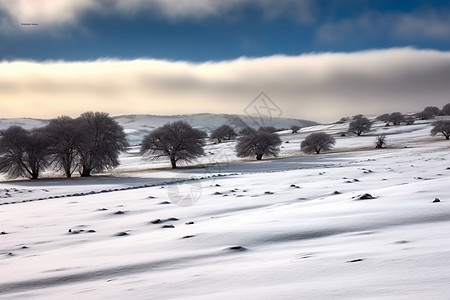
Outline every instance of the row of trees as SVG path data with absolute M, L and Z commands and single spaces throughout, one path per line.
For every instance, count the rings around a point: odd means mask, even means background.
M 63 171 L 66 177 L 71 177 L 74 172 L 78 171 L 82 177 L 90 176 L 92 172 L 100 172 L 108 168 L 119 166 L 119 154 L 128 147 L 125 133 L 122 127 L 106 113 L 96 112 L 87 112 L 75 119 L 66 116 L 62 116 L 51 120 L 47 126 L 40 128 L 28 130 L 18 126 L 12 126 L 7 129 L 0 131 L 0 172 L 12 178 L 19 177 L 28 177 L 32 179 L 37 179 L 42 171 L 48 168 Z
M 141 147 L 141 154 L 151 156 L 155 158 L 164 157 L 169 158 L 172 168 L 176 168 L 179 161 L 189 162 L 204 155 L 204 149 L 206 133 L 200 130 L 193 128 L 188 123 L 181 121 L 169 123 L 155 130 L 144 138 Z M 242 129 L 235 148 L 237 157 L 254 157 L 258 160 L 261 160 L 263 156 L 278 156 L 282 142 L 278 134 L 274 133 L 275 128 L 271 127 L 261 127 L 257 130 L 249 128 Z M 331 136 L 325 133 L 313 133 L 307 137 L 301 144 L 301 150 L 306 153 L 315 153 L 319 154 L 322 151 L 330 150 L 335 143 L 335 139 Z M 227 125 L 223 125 L 212 132 L 210 138 L 216 139 L 220 142 L 226 139 L 231 139 L 237 136 L 234 130 Z
M 395 126 L 401 125 L 403 123 L 410 125 L 414 124 L 416 119 L 425 120 L 432 119 L 439 115 L 450 115 L 450 102 L 441 109 L 437 107 L 433 106 L 429 106 L 425 107 L 423 111 L 413 115 L 404 115 L 400 112 L 396 112 L 383 114 L 377 117 L 376 120 L 386 123 L 386 126 L 390 126 L 391 122 Z M 349 125 L 348 132 L 355 134 L 359 136 L 370 131 L 372 124 L 374 123 L 367 118 L 360 115 L 355 115 Z M 440 120 L 435 122 L 432 130 L 431 135 L 436 135 L 440 133 L 448 139 L 449 133 L 447 127 L 449 122 L 445 120 Z
M 78 171 L 82 177 L 90 176 L 92 172 L 99 172 L 119 165 L 119 154 L 128 147 L 126 136 L 122 127 L 106 113 L 95 112 L 87 112 L 75 119 L 65 116 L 51 120 L 47 126 L 29 131 L 18 126 L 12 126 L 5 130 L 0 131 L 0 172 L 5 173 L 10 177 L 18 177 L 25 176 L 37 180 L 42 170 L 52 167 L 56 170 L 62 170 L 66 177 L 71 177 L 74 172 Z M 163 126 L 154 130 L 143 139 L 141 147 L 141 154 L 156 157 L 166 157 L 170 160 L 172 168 L 176 168 L 179 161 L 189 162 L 204 155 L 205 140 L 207 136 L 206 132 L 194 128 L 185 121 L 177 121 Z M 235 150 L 238 157 L 255 157 L 259 161 L 264 156 L 278 156 L 282 142 L 274 127 L 262 127 L 257 130 L 246 128 L 240 131 Z M 306 153 L 314 153 L 318 154 L 332 149 L 336 142 L 333 137 L 323 132 L 309 134 L 301 143 L 301 150 Z M 348 131 L 358 135 L 370 131 L 372 122 L 361 115 L 356 115 L 350 123 Z M 229 125 L 223 125 L 212 132 L 210 137 L 220 142 L 236 138 L 238 134 Z M 431 131 L 432 135 L 441 134 L 450 140 L 450 120 L 438 120 Z M 375 147 L 380 148 L 385 144 L 385 136 L 378 136 Z M 292 128 L 293 132 L 297 132 L 299 128 Z M 397 116 L 397 112 L 389 115 Z
M 207 136 L 206 132 L 194 128 L 186 122 L 182 121 L 169 123 L 155 130 L 145 137 L 141 146 L 141 151 L 142 155 L 148 155 L 155 158 L 164 157 L 169 158 L 172 168 L 176 168 L 179 161 L 189 162 L 204 155 L 204 151 L 205 139 Z M 280 150 L 281 140 L 278 135 L 272 132 L 273 128 L 267 127 L 262 127 L 257 130 L 249 128 L 242 130 L 236 146 L 236 153 L 238 157 L 244 157 L 255 156 L 257 160 L 261 160 L 263 156 L 276 156 Z M 236 137 L 237 133 L 232 128 L 227 125 L 223 125 L 212 132 L 210 138 L 217 139 L 219 143 L 223 140 L 229 140 Z

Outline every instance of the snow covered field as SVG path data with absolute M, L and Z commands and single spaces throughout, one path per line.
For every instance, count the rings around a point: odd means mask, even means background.
M 293 136 L 288 130 L 280 134 L 283 141 L 280 158 L 260 161 L 240 160 L 233 154 L 234 142 L 207 145 L 205 157 L 198 161 L 198 166 L 170 170 L 166 161 L 141 160 L 136 147 L 121 157 L 122 165 L 111 174 L 89 178 L 24 180 L 0 183 L 0 299 L 356 299 L 448 299 L 450 292 L 450 143 L 441 137 L 430 137 L 431 122 L 421 121 L 414 125 L 385 127 L 377 123 L 370 135 L 339 137 L 349 124 L 321 125 L 305 128 Z M 306 135 L 315 131 L 325 131 L 336 135 L 337 143 L 332 153 L 308 156 L 299 153 L 299 145 Z M 382 133 L 387 135 L 388 149 L 373 149 L 375 136 Z M 433 204 L 435 197 L 442 201 Z

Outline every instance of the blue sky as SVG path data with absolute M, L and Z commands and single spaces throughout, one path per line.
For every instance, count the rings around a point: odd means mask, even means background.
M 347 52 L 370 49 L 410 46 L 443 50 L 448 50 L 450 46 L 450 5 L 448 1 L 423 1 L 413 0 L 403 1 L 381 0 L 376 1 L 354 0 L 339 1 L 335 0 L 301 1 L 265 1 L 264 5 L 257 1 L 228 1 L 235 3 L 201 13 L 195 6 L 214 6 L 214 1 L 197 1 L 192 9 L 184 12 L 171 12 L 170 8 L 161 8 L 156 1 L 135 1 L 133 11 L 125 12 L 120 8 L 110 11 L 105 7 L 72 9 L 76 11 L 75 20 L 60 20 L 55 16 L 36 13 L 23 14 L 2 9 L 2 18 L 9 18 L 9 30 L 0 31 L 0 58 L 5 59 L 23 59 L 44 60 L 48 59 L 85 60 L 107 57 L 130 59 L 144 57 L 177 60 L 199 61 L 231 59 L 243 56 L 256 57 L 278 54 L 296 55 L 307 52 Z M 20 23 L 39 23 L 39 26 L 21 26 Z M 63 6 L 58 14 L 67 14 Z M 407 25 L 413 21 L 415 26 Z
M 128 1 L 112 0 L 0 0 L 0 49 L 1 67 L 17 75 L 0 75 L 0 107 L 6 116 L 16 116 L 27 113 L 26 109 L 49 97 L 69 95 L 77 88 L 81 105 L 77 108 L 55 105 L 56 101 L 43 103 L 49 113 L 72 115 L 84 110 L 98 109 L 109 110 L 112 114 L 133 113 L 126 104 L 109 107 L 104 104 L 111 88 L 106 82 L 98 82 L 96 88 L 92 90 L 92 83 L 79 82 L 74 76 L 62 82 L 57 73 L 61 71 L 88 77 L 101 72 L 97 68 L 108 62 L 115 77 L 123 76 L 120 71 L 132 66 L 136 59 L 151 66 L 164 64 L 165 77 L 130 69 L 130 76 L 142 76 L 153 82 L 165 82 L 151 89 L 133 86 L 143 91 L 135 97 L 138 112 L 164 114 L 185 112 L 179 109 L 168 109 L 175 97 L 184 96 L 187 102 L 210 98 L 211 102 L 192 103 L 199 112 L 218 112 L 226 107 L 223 98 L 234 97 L 238 107 L 224 112 L 240 113 L 245 104 L 261 91 L 268 93 L 290 112 L 286 116 L 328 120 L 357 111 L 368 113 L 372 106 L 362 100 L 359 108 L 357 99 L 344 99 L 364 95 L 352 93 L 354 81 L 349 79 L 340 94 L 330 90 L 330 94 L 312 93 L 310 84 L 306 86 L 304 99 L 293 93 L 303 93 L 298 87 L 306 83 L 300 79 L 288 86 L 281 76 L 308 71 L 301 68 L 314 62 L 310 69 L 325 68 L 321 73 L 334 74 L 337 80 L 345 74 L 352 78 L 361 78 L 361 70 L 328 62 L 339 58 L 333 54 L 344 54 L 362 68 L 382 57 L 386 67 L 397 61 L 398 51 L 406 51 L 404 56 L 412 60 L 398 65 L 396 72 L 406 72 L 409 65 L 426 56 L 435 68 L 412 66 L 416 71 L 426 70 L 431 83 L 422 82 L 422 86 L 431 94 L 423 94 L 432 105 L 441 106 L 450 101 L 443 96 L 449 89 L 432 83 L 448 76 L 448 53 L 450 46 L 450 5 L 448 1 L 332 0 L 134 0 Z M 336 95 L 331 112 L 319 114 L 293 112 L 290 108 L 301 102 L 306 107 L 316 99 L 331 104 L 331 95 Z M 396 100 L 399 105 L 377 106 L 377 111 L 401 108 L 402 99 L 411 98 L 406 87 L 417 84 L 412 81 L 408 84 L 402 79 L 402 84 L 387 97 L 386 105 Z M 280 69 L 277 59 L 291 58 L 294 66 L 299 60 L 306 62 L 296 70 Z M 201 73 L 204 68 L 215 74 L 227 73 L 208 86 L 208 75 Z M 420 109 L 426 99 L 412 98 L 411 109 Z M 272 72 L 269 67 L 277 69 L 273 79 L 260 78 L 260 72 Z M 326 90 L 330 85 L 329 76 L 314 84 Z M 247 77 L 232 82 L 228 79 L 246 72 Z M 164 91 L 164 87 L 179 90 L 180 94 Z M 391 70 L 380 70 L 379 77 Z M 366 54 L 366 60 L 358 61 L 362 54 Z M 187 88 L 185 82 L 197 82 Z M 12 99 L 18 99 L 18 104 L 11 104 Z M 235 90 L 242 90 L 242 94 L 236 95 Z M 221 85 L 215 90 L 209 86 Z M 376 59 L 369 54 L 378 53 Z M 383 90 L 390 87 L 376 86 Z M 26 101 L 26 97 L 38 99 Z M 122 95 L 128 90 L 125 85 Z M 199 86 L 195 92 L 192 86 Z M 38 117 L 36 112 L 29 113 Z M 27 101 L 34 101 L 30 106 Z

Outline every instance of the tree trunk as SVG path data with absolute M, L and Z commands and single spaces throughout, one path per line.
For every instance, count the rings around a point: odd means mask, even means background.
M 91 169 L 84 167 L 83 167 L 81 175 L 80 173 L 81 177 L 90 177 L 91 175 Z
M 71 172 L 70 168 L 66 169 L 68 168 L 65 169 L 65 174 L 67 178 L 71 178 L 72 173 Z
M 262 158 L 262 154 L 257 154 L 256 157 L 257 160 L 261 160 Z
M 173 169 L 177 168 L 176 163 L 176 162 L 175 158 L 171 157 L 170 159 L 172 168 Z
M 32 180 L 37 180 L 39 177 L 39 171 L 34 171 L 36 172 L 32 172 L 31 177 Z

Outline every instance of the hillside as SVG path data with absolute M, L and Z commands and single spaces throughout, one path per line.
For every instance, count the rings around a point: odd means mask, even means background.
M 254 120 L 247 116 L 230 115 L 222 114 L 195 114 L 191 115 L 160 116 L 152 115 L 127 115 L 113 117 L 119 124 L 124 127 L 126 134 L 130 144 L 134 145 L 138 144 L 142 141 L 143 137 L 154 129 L 167 123 L 182 120 L 187 122 L 193 126 L 208 132 L 224 124 L 232 126 L 238 130 L 248 126 L 255 128 L 262 126 L 272 126 L 278 128 L 289 128 L 294 125 L 301 127 L 305 127 L 318 124 L 316 122 L 304 120 L 279 118 L 266 118 Z M 45 126 L 49 120 L 22 118 L 17 118 L 15 119 L 0 119 L 0 130 L 13 125 L 17 125 L 29 129 Z
M 0 200 L 0 273 L 9 275 L 0 282 L 0 299 L 54 299 L 82 297 L 88 299 L 146 299 L 150 298 L 183 299 L 445 299 L 449 293 L 450 267 L 450 242 L 447 235 L 450 222 L 450 200 L 448 190 L 450 179 L 450 144 L 444 137 L 430 137 L 431 121 L 418 121 L 415 125 L 387 127 L 376 121 L 372 132 L 363 136 L 340 136 L 349 123 L 311 126 L 294 135 L 287 130 L 279 133 L 283 141 L 280 158 L 258 161 L 237 159 L 233 151 L 235 142 L 206 145 L 207 156 L 195 163 L 202 165 L 170 170 L 167 161 L 143 160 L 134 149 L 121 156 L 122 166 L 111 175 L 90 178 L 22 180 L 1 183 Z M 303 155 L 299 150 L 300 142 L 311 132 L 328 132 L 336 137 L 336 145 L 332 152 L 319 155 Z M 374 138 L 381 133 L 387 135 L 388 148 L 374 150 Z

